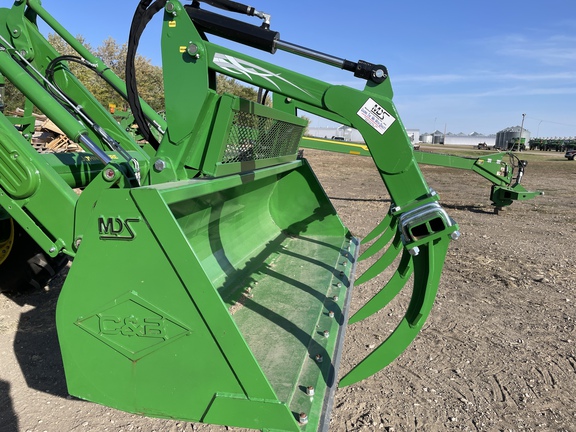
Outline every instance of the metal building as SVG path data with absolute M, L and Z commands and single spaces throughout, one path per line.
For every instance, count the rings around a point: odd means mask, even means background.
M 495 148 L 503 150 L 519 150 L 518 145 L 520 143 L 520 149 L 524 149 L 528 144 L 530 140 L 530 132 L 526 129 L 522 129 L 519 125 L 514 127 L 509 127 L 500 131 L 496 135 L 496 141 Z

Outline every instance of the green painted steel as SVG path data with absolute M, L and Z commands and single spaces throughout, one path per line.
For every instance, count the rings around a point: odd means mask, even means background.
M 400 262 L 395 272 L 383 288 L 359 309 L 349 320 L 349 324 L 352 324 L 361 321 L 377 312 L 387 306 L 390 301 L 395 298 L 395 297 L 405 285 L 413 272 L 412 256 L 406 251 L 404 251 Z
M 380 236 L 390 228 L 390 224 L 394 221 L 392 219 L 392 215 L 389 211 L 384 218 L 362 239 L 362 244 L 368 243 Z M 367 252 L 370 248 L 364 251 L 362 255 L 367 254 Z M 390 233 L 388 233 L 387 236 L 390 236 L 386 242 L 391 238 Z M 381 245 L 384 246 L 384 244 Z
M 492 183 L 490 199 L 497 210 L 510 205 L 515 201 L 532 199 L 544 193 L 540 191 L 528 191 L 520 183 L 523 173 L 525 162 L 520 160 L 514 153 L 506 152 L 484 155 L 478 158 L 465 157 L 447 154 L 418 151 L 414 151 L 414 158 L 419 164 L 441 166 L 458 169 L 471 170 Z M 371 156 L 367 146 L 361 144 L 331 140 L 303 137 L 300 147 L 363 156 Z M 374 238 L 370 234 L 362 243 L 370 241 Z M 376 228 L 373 235 L 380 234 Z M 387 226 L 386 221 L 381 228 Z M 511 162 L 506 162 L 507 158 Z
M 365 249 L 360 256 L 358 260 L 363 260 L 368 258 L 372 256 L 381 250 L 394 236 L 397 231 L 397 218 L 392 219 L 388 219 L 388 224 L 385 230 L 379 234 L 375 234 L 380 236 Z M 363 241 L 369 242 L 371 237 L 370 234 L 364 238 Z M 387 223 L 384 219 L 381 224 L 377 225 L 380 226 Z M 390 212 L 387 216 L 387 218 L 392 218 Z
M 302 138 L 301 147 L 347 154 L 363 156 L 371 156 L 367 146 L 363 144 L 326 139 L 325 139 L 306 136 Z
M 361 284 L 366 282 L 376 277 L 392 264 L 392 263 L 401 251 L 402 247 L 401 233 L 396 230 L 395 236 L 389 248 L 373 263 L 371 267 L 364 272 L 356 281 L 356 283 Z M 386 237 L 384 233 L 382 237 Z
M 367 357 L 340 380 L 340 386 L 347 386 L 366 378 L 381 369 L 381 364 L 388 364 L 398 357 L 418 334 L 432 308 L 440 276 L 449 242 L 448 238 L 441 238 L 422 246 L 421 251 L 413 260 L 414 268 L 414 291 L 406 314 L 400 323 L 384 342 L 377 347 Z
M 143 113 L 158 143 L 139 143 L 72 73 L 66 62 L 37 30 L 36 19 L 41 19 L 64 39 L 124 98 L 133 100 L 133 90 L 88 51 L 35 0 L 0 9 L 0 70 L 28 99 L 22 130 L 15 129 L 16 119 L 0 114 L 0 213 L 23 227 L 49 255 L 67 254 L 75 258 L 58 301 L 56 321 L 68 389 L 74 396 L 130 412 L 158 417 L 274 431 L 326 431 L 335 389 L 378 372 L 397 357 L 415 338 L 431 309 L 448 243 L 459 229 L 438 203 L 439 198 L 426 184 L 392 99 L 392 87 L 382 68 L 359 62 L 353 72 L 367 81 L 364 90 L 335 86 L 207 41 L 206 30 L 194 19 L 196 4 L 188 6 L 169 0 L 163 10 L 162 51 L 166 112 L 164 118 L 143 104 Z M 307 122 L 297 116 L 301 110 L 357 128 L 367 141 L 363 152 L 370 154 L 394 205 L 382 211 L 383 220 L 365 240 L 364 258 L 380 252 L 394 238 L 390 247 L 358 281 L 375 278 L 402 253 L 398 269 L 382 290 L 350 320 L 355 323 L 383 308 L 415 273 L 412 299 L 400 325 L 386 341 L 339 382 L 338 373 L 360 244 L 342 223 L 307 161 L 297 153 Z M 33 104 L 83 148 L 82 154 L 40 155 L 29 145 Z M 271 107 L 215 91 L 216 72 L 273 92 Z M 264 30 L 248 25 L 251 33 Z M 233 40 L 238 34 L 224 31 Z
M 310 400 L 301 408 L 302 401 L 290 404 L 304 384 L 314 385 L 319 390 L 335 379 L 330 360 L 335 347 L 327 347 L 328 340 L 318 334 L 319 323 L 335 336 L 342 325 L 341 306 L 332 299 L 340 290 L 338 283 L 347 287 L 354 254 L 345 250 L 350 237 L 319 187 L 308 183 L 314 179 L 307 164 L 298 163 L 278 179 L 278 168 L 247 183 L 251 174 L 239 175 L 236 182 L 226 176 L 219 181 L 190 180 L 184 184 L 150 186 L 125 191 L 113 189 L 102 195 L 91 215 L 90 229 L 85 235 L 59 300 L 57 319 L 66 373 L 68 377 L 82 377 L 88 370 L 92 379 L 77 386 L 74 378 L 69 381 L 70 392 L 83 398 L 137 413 L 148 405 L 157 409 L 146 414 L 246 427 L 284 429 L 295 420 L 290 412 L 311 411 Z M 327 360 L 318 367 L 311 352 L 312 347 Z M 172 389 L 168 403 L 165 391 L 154 391 L 160 382 Z M 335 278 L 333 270 L 346 260 L 342 275 Z M 123 273 L 111 284 L 107 283 L 110 274 Z M 236 411 L 246 413 L 232 420 L 229 413 Z M 253 420 L 251 410 L 267 415 Z M 328 317 L 329 309 L 336 309 L 336 317 Z M 118 211 L 109 218 L 108 208 Z M 305 381 L 298 379 L 306 368 Z M 290 214 L 282 208 L 292 206 Z M 110 375 L 110 367 L 119 373 Z

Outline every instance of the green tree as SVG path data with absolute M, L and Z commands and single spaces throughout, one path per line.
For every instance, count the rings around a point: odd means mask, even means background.
M 156 111 L 164 111 L 164 96 L 162 68 L 152 64 L 150 59 L 137 54 L 135 60 L 135 65 L 139 94 Z M 92 70 L 75 62 L 68 62 L 68 68 L 96 98 L 105 108 L 114 103 L 119 109 L 128 109 L 128 104 L 119 94 Z M 125 71 L 127 47 L 126 43 L 120 45 L 111 37 L 105 40 L 100 46 L 95 49 L 87 42 L 83 36 L 79 35 L 75 38 L 97 57 L 101 58 L 106 65 L 123 80 L 125 79 Z M 6 80 L 5 91 L 5 97 L 6 111 L 13 111 L 17 108 L 23 108 L 25 97 L 13 84 Z M 47 39 L 51 46 L 61 55 L 79 56 L 73 48 L 59 36 L 55 34 L 49 34 Z
M 5 105 L 4 110 L 5 113 L 10 113 L 14 112 L 18 108 L 24 108 L 25 98 L 23 94 L 7 79 L 5 79 L 5 92 L 4 101 Z
M 249 87 L 245 85 L 233 78 L 227 77 L 226 75 L 218 74 L 217 77 L 216 87 L 216 91 L 220 94 L 226 93 L 230 94 L 249 100 L 256 102 L 257 98 L 257 91 L 253 87 Z
M 135 67 L 139 94 L 154 110 L 159 111 L 164 110 L 164 96 L 162 68 L 152 64 L 150 59 L 137 54 L 135 60 Z M 104 80 L 91 70 L 74 62 L 69 64 L 70 69 L 105 108 L 110 104 L 114 104 L 120 109 L 128 109 L 128 103 L 110 86 L 105 84 Z M 94 50 L 85 40 L 82 36 L 75 37 L 88 49 L 98 57 L 117 75 L 124 80 L 126 63 L 127 43 L 119 45 L 111 36 Z M 50 34 L 47 39 L 57 51 L 64 55 L 78 55 L 59 35 Z

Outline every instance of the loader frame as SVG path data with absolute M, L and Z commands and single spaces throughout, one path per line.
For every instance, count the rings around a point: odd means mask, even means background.
M 11 9 L 0 9 L 0 72 L 85 152 L 39 155 L 7 115 L 0 115 L 0 208 L 52 258 L 65 255 L 74 259 L 58 301 L 56 322 L 68 388 L 73 396 L 143 415 L 276 431 L 323 430 L 328 428 L 330 407 L 336 387 L 349 385 L 373 375 L 397 358 L 418 334 L 432 308 L 448 246 L 459 230 L 424 180 L 394 103 L 389 74 L 383 65 L 343 60 L 282 41 L 270 27 L 269 16 L 231 1 L 211 0 L 206 3 L 263 18 L 259 27 L 203 9 L 198 1 L 186 7 L 177 1 L 140 1 L 132 22 L 126 84 L 76 40 L 36 0 L 16 1 Z M 364 283 L 398 261 L 398 269 L 376 297 L 354 315 L 353 323 L 382 309 L 412 278 L 413 292 L 405 315 L 385 341 L 339 380 L 338 370 L 360 241 L 344 226 L 305 159 L 299 157 L 298 148 L 306 123 L 296 115 L 302 110 L 359 129 L 394 204 L 365 241 L 375 241 L 360 259 L 386 249 L 355 283 Z M 166 108 L 164 119 L 139 98 L 131 62 L 145 24 L 158 12 L 163 14 L 162 55 Z M 332 85 L 207 41 L 209 33 L 274 53 L 278 48 L 348 70 L 366 83 L 364 90 Z M 137 142 L 69 70 L 68 61 L 79 61 L 94 71 L 126 99 L 147 142 Z M 215 91 L 215 73 L 224 74 L 273 93 L 272 108 Z M 40 18 L 77 51 L 79 60 L 60 56 L 37 29 Z

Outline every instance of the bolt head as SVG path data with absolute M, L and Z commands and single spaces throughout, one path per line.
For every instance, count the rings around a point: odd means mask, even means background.
M 113 180 L 115 177 L 115 172 L 113 169 L 109 168 L 105 170 L 103 174 L 105 179 L 109 181 Z
M 197 45 L 193 43 L 190 43 L 187 48 L 187 53 L 190 55 L 198 58 L 199 56 L 199 52 L 198 54 L 199 49 Z
M 453 240 L 457 240 L 459 239 L 461 235 L 460 231 L 457 230 L 457 231 L 452 232 L 450 236 Z
M 413 248 L 408 250 L 409 254 L 413 256 L 417 256 L 419 253 L 419 249 L 417 246 Z
M 306 413 L 302 412 L 299 415 L 299 423 L 303 425 L 307 424 L 308 422 L 308 417 Z
M 374 78 L 380 79 L 384 77 L 385 75 L 384 71 L 382 69 L 378 69 L 374 71 L 373 70 L 373 74 Z
M 315 357 L 315 361 L 318 363 L 324 362 L 323 361 L 323 356 L 321 354 L 317 354 Z
M 159 172 L 163 171 L 166 167 L 166 163 L 164 160 L 160 159 L 159 159 L 154 162 L 154 169 Z
M 309 396 L 313 396 L 315 392 L 315 390 L 313 386 L 308 386 L 306 390 L 306 394 Z

